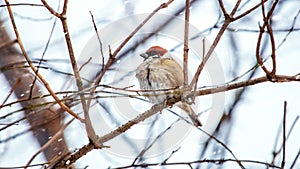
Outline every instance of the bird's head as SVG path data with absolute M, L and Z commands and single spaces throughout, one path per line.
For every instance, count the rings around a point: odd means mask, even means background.
M 150 47 L 145 53 L 140 54 L 140 57 L 141 55 L 144 59 L 148 59 L 149 57 L 158 58 L 162 57 L 164 55 L 168 52 L 167 50 L 159 46 L 154 46 Z

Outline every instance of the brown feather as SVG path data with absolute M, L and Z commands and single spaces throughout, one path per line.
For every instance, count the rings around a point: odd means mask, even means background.
M 172 89 L 177 88 L 183 85 L 184 80 L 183 69 L 173 58 L 169 57 L 169 53 L 165 49 L 158 46 L 154 46 L 147 50 L 145 55 L 147 56 L 143 63 L 139 65 L 136 72 L 136 76 L 139 81 L 141 89 L 146 90 L 153 90 L 146 94 L 150 101 L 156 104 L 161 103 L 168 98 L 181 97 L 180 93 L 174 93 L 166 94 L 165 91 L 157 91 L 164 89 Z M 180 102 L 176 104 L 176 105 L 185 111 L 189 116 L 196 127 L 202 126 L 202 124 L 198 118 L 196 114 L 190 106 L 190 105 L 184 102 Z

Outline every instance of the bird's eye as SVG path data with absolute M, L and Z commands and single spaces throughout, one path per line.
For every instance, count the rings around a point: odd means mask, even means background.
M 146 53 L 143 53 L 139 55 L 144 58 L 145 59 L 146 59 L 150 56 Z

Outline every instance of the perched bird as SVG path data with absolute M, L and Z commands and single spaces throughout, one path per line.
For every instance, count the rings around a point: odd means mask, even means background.
M 184 81 L 183 69 L 172 57 L 172 55 L 165 49 L 159 46 L 151 46 L 146 52 L 140 55 L 145 59 L 138 67 L 136 71 L 136 76 L 140 84 L 140 88 L 144 90 L 153 90 L 149 93 L 147 93 L 147 96 L 152 103 L 156 104 L 161 103 L 166 99 L 177 98 L 182 96 L 178 93 L 173 92 L 166 94 L 167 89 L 173 89 L 178 88 L 183 85 Z M 198 118 L 196 114 L 188 103 L 179 101 L 176 105 L 186 112 L 189 116 L 196 127 L 202 126 L 202 124 Z

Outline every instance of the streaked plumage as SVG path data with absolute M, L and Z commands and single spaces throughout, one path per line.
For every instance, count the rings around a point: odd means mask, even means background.
M 158 46 L 154 46 L 145 51 L 147 52 L 140 55 L 145 58 L 144 62 L 139 65 L 136 71 L 136 76 L 139 81 L 141 89 L 146 90 L 174 89 L 179 87 L 183 85 L 184 79 L 182 68 L 171 56 L 171 55 L 167 50 L 162 48 Z M 181 97 L 180 94 L 171 93 L 166 95 L 163 91 L 151 91 L 148 97 L 151 102 L 155 104 L 163 102 L 166 98 Z M 190 105 L 184 102 L 178 102 L 176 105 L 188 113 L 193 122 L 195 126 L 202 126 L 200 121 Z

